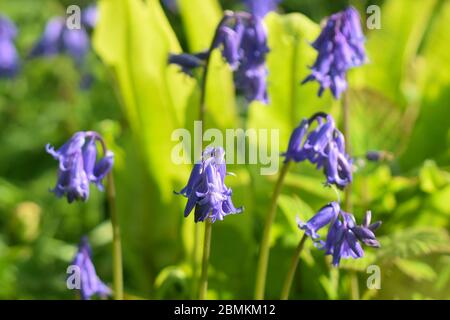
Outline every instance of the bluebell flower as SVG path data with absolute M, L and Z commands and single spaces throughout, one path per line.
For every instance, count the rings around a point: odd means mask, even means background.
M 201 67 L 205 65 L 205 60 L 207 57 L 201 53 L 197 54 L 192 54 L 182 53 L 180 54 L 169 54 L 168 63 L 171 64 L 177 65 L 181 68 L 181 72 L 182 72 L 191 77 L 193 77 L 193 70 L 197 68 Z
M 324 227 L 336 219 L 340 211 L 340 206 L 335 202 L 331 202 L 325 206 L 320 209 L 318 213 L 311 218 L 308 222 L 304 223 L 299 219 L 297 217 L 297 223 L 300 229 L 305 231 L 305 233 L 313 239 L 318 239 L 321 237 L 317 233 L 317 231 Z
M 298 227 L 314 240 L 319 248 L 325 251 L 325 255 L 332 255 L 332 265 L 338 266 L 342 258 L 345 259 L 351 258 L 356 259 L 364 256 L 364 251 L 360 243 L 362 243 L 368 246 L 378 248 L 380 245 L 373 232 L 381 225 L 380 221 L 370 224 L 371 216 L 370 210 L 365 215 L 362 225 L 356 225 L 355 219 L 352 214 L 342 211 L 338 203 L 333 202 L 320 209 L 318 213 L 311 218 L 308 222 L 304 223 L 297 218 Z M 326 241 L 321 241 L 317 231 L 329 225 Z
M 249 12 L 233 12 L 227 11 L 216 29 L 211 49 L 220 49 L 223 58 L 234 72 L 234 80 L 237 90 L 245 96 L 248 102 L 258 101 L 268 104 L 267 83 L 267 79 L 268 71 L 266 65 L 266 57 L 269 50 L 267 42 L 267 31 L 263 21 L 264 16 L 270 11 L 275 9 L 279 0 L 247 0 L 246 3 Z M 179 59 L 183 58 L 183 61 L 177 62 L 172 62 L 180 65 L 184 73 L 191 74 L 192 69 L 202 66 L 207 67 L 206 63 L 202 63 L 191 55 L 185 56 L 179 56 L 170 55 L 169 60 L 176 58 Z
M 328 184 L 333 184 L 340 188 L 342 188 L 352 181 L 352 161 L 345 151 L 345 142 L 344 137 L 340 131 L 336 128 L 334 120 L 331 115 L 321 113 L 317 113 L 309 119 L 303 119 L 300 124 L 293 132 L 290 139 L 287 151 L 283 153 L 286 162 L 292 161 L 297 162 L 301 162 L 306 160 L 316 165 L 317 169 L 323 169 Z M 312 131 L 311 128 L 315 122 L 317 125 Z
M 320 83 L 320 88 L 318 94 L 320 97 L 326 89 L 330 89 L 334 97 L 338 99 L 348 86 L 346 76 L 347 71 L 351 68 L 359 66 L 365 63 L 367 59 L 364 46 L 364 35 L 362 31 L 360 17 L 356 9 L 352 7 L 348 8 L 329 17 L 319 36 L 312 45 L 318 52 L 317 58 L 314 64 L 311 68 L 311 74 L 302 83 L 315 80 Z
M 86 201 L 89 196 L 89 184 L 94 183 L 101 190 L 103 190 L 102 182 L 104 178 L 111 170 L 113 165 L 114 157 L 112 152 L 106 149 L 103 139 L 98 133 L 90 131 L 82 131 L 74 134 L 69 141 L 64 144 L 60 149 L 56 150 L 47 143 L 46 150 L 59 162 L 58 179 L 55 187 L 51 190 L 58 197 L 66 196 L 69 203 L 78 200 Z M 102 158 L 98 159 L 96 142 L 101 144 L 104 154 Z
M 387 161 L 391 161 L 394 159 L 394 155 L 390 152 L 388 151 L 380 150 L 378 151 L 368 151 L 365 156 L 366 160 L 373 162 Z
M 90 45 L 89 37 L 84 26 L 79 29 L 71 29 L 67 28 L 64 17 L 55 17 L 49 20 L 41 37 L 33 47 L 29 55 L 30 58 L 41 57 L 48 57 L 60 54 L 68 54 L 73 60 L 79 68 L 84 62 L 84 60 L 89 51 Z
M 17 35 L 17 29 L 13 23 L 7 17 L 0 15 L 0 78 L 10 78 L 16 75 L 19 69 L 20 65 L 20 60 L 15 46 L 14 41 Z
M 262 19 L 267 14 L 272 11 L 276 10 L 277 6 L 282 0 L 243 0 L 247 8 L 248 12 L 252 13 L 253 17 L 254 16 Z
M 49 20 L 46 25 L 43 33 L 41 37 L 31 50 L 29 56 L 32 57 L 46 56 L 46 57 L 55 55 L 59 53 L 61 45 L 60 40 L 63 29 L 65 28 L 64 19 L 60 17 L 56 17 Z
M 89 300 L 92 296 L 96 295 L 102 298 L 105 298 L 111 295 L 111 290 L 101 281 L 96 272 L 95 267 L 92 261 L 92 251 L 90 246 L 88 242 L 88 238 L 86 236 L 82 238 L 78 247 L 78 251 L 75 256 L 71 264 L 72 266 L 76 266 L 78 268 L 80 279 L 80 286 L 79 290 L 81 299 L 85 300 Z
M 90 42 L 88 34 L 84 28 L 72 30 L 65 28 L 62 34 L 62 52 L 68 54 L 74 61 L 77 66 L 81 66 L 84 62 L 85 58 L 89 51 L 90 46 Z
M 238 68 L 235 73 L 235 82 L 237 89 L 243 92 L 248 101 L 256 100 L 268 104 L 267 83 L 266 83 L 268 72 L 266 62 L 266 56 L 269 51 L 267 43 L 267 34 L 266 29 L 261 18 L 254 16 L 249 20 L 242 37 L 242 42 L 240 48 L 241 55 Z
M 332 263 L 334 266 L 338 266 L 341 258 L 347 259 L 351 258 L 355 259 L 363 257 L 364 252 L 353 231 L 355 225 L 353 216 L 345 212 L 341 212 L 341 219 L 336 219 L 329 230 L 325 244 L 322 249 L 324 249 L 326 255 L 332 255 Z
M 89 29 L 93 29 L 96 25 L 98 20 L 98 10 L 96 5 L 90 5 L 83 10 L 82 9 L 81 21 L 84 26 Z
M 232 190 L 225 186 L 224 181 L 226 174 L 226 165 L 224 157 L 224 150 L 220 147 L 206 149 L 203 153 L 202 161 L 195 164 L 192 171 L 187 184 L 179 193 L 188 198 L 184 213 L 186 218 L 195 207 L 195 222 L 202 222 L 209 217 L 213 223 L 217 220 L 223 220 L 226 215 L 239 213 L 244 210 L 241 208 L 236 208 L 233 204 L 231 198 Z

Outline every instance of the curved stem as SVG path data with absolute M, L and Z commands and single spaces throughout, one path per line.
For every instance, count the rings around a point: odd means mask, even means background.
M 286 162 L 283 166 L 277 181 L 275 187 L 272 197 L 272 199 L 268 214 L 267 214 L 262 238 L 261 243 L 258 263 L 257 268 L 256 278 L 255 293 L 255 299 L 260 300 L 264 299 L 264 295 L 266 278 L 268 262 L 269 258 L 270 242 L 270 233 L 272 225 L 275 219 L 276 214 L 277 202 L 279 196 L 283 185 L 284 180 L 289 168 L 290 162 Z
M 211 239 L 212 227 L 212 223 L 209 219 L 205 219 L 205 230 L 204 243 L 202 263 L 202 271 L 200 280 L 199 291 L 199 300 L 206 300 L 208 281 L 208 266 L 210 253 Z
M 215 31 L 210 47 L 208 51 L 209 52 L 205 62 L 205 67 L 204 65 L 201 86 L 200 90 L 201 90 L 200 102 L 199 119 L 203 123 L 206 110 L 206 93 L 207 81 L 212 52 L 215 48 L 218 36 L 218 32 L 222 25 L 223 25 L 235 14 L 230 11 L 225 11 L 224 15 L 217 27 Z
M 297 267 L 300 255 L 303 249 L 305 241 L 306 241 L 307 237 L 306 232 L 302 237 L 295 251 L 285 280 L 282 291 L 281 296 L 281 300 L 286 300 L 288 299 L 292 284 Z
M 116 193 L 113 175 L 111 170 L 107 176 L 107 198 L 108 202 L 113 234 L 113 238 L 112 242 L 113 248 L 113 280 L 114 298 L 117 300 L 123 300 L 123 279 L 122 258 L 121 237 L 116 208 Z

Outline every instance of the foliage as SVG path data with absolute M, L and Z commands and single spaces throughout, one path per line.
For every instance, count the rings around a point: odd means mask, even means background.
M 100 0 L 99 5 L 101 19 L 94 32 L 88 64 L 96 79 L 88 92 L 77 88 L 80 75 L 67 57 L 61 56 L 49 59 L 26 60 L 25 56 L 50 16 L 64 14 L 65 1 L 48 0 L 40 1 L 0 2 L 0 12 L 8 14 L 20 27 L 17 45 L 23 57 L 21 74 L 15 79 L 0 83 L 0 298 L 74 298 L 65 287 L 65 270 L 75 251 L 75 246 L 82 234 L 89 234 L 94 250 L 94 260 L 99 273 L 106 282 L 111 283 L 110 252 L 111 232 L 103 194 L 95 190 L 89 202 L 70 205 L 47 192 L 55 182 L 55 162 L 44 152 L 45 143 L 60 145 L 75 131 L 90 128 L 102 132 L 117 155 L 115 171 L 120 219 L 124 242 L 125 290 L 129 298 L 190 298 L 192 273 L 190 258 L 193 248 L 193 221 L 182 217 L 184 200 L 172 193 L 181 189 L 189 176 L 190 164 L 176 165 L 171 160 L 172 149 L 178 142 L 170 138 L 176 128 L 193 129 L 199 106 L 199 81 L 182 74 L 173 66 L 167 66 L 167 53 L 207 49 L 223 8 L 242 9 L 239 1 L 179 0 L 179 13 L 165 11 L 157 0 Z M 372 210 L 374 219 L 383 221 L 379 234 L 382 247 L 378 250 L 368 249 L 364 258 L 354 261 L 344 261 L 340 270 L 333 269 L 322 253 L 308 240 L 300 262 L 291 297 L 295 299 L 345 299 L 350 297 L 349 277 L 356 273 L 363 298 L 450 298 L 450 243 L 449 239 L 450 153 L 449 64 L 450 37 L 446 25 L 450 18 L 450 1 L 382 0 L 382 30 L 366 30 L 369 64 L 350 72 L 351 142 L 358 169 L 354 178 L 353 193 L 354 213 L 360 221 L 366 210 Z M 246 106 L 244 100 L 235 95 L 231 72 L 218 53 L 214 53 L 207 85 L 207 129 L 249 128 L 280 129 L 279 150 L 284 151 L 291 131 L 302 118 L 320 110 L 341 118 L 341 106 L 327 93 L 319 100 L 316 84 L 300 85 L 315 57 L 315 51 L 309 46 L 320 30 L 319 22 L 324 16 L 342 8 L 344 2 L 285 1 L 279 12 L 266 16 L 271 51 L 268 57 L 270 105 L 266 106 L 256 103 Z M 260 176 L 261 165 L 230 165 L 237 177 L 228 177 L 235 205 L 245 205 L 245 212 L 213 225 L 209 298 L 252 298 L 255 266 L 263 224 L 276 176 Z M 309 164 L 294 165 L 288 176 L 281 196 L 271 244 L 267 298 L 278 298 L 293 251 L 301 235 L 295 225 L 295 215 L 307 219 L 325 203 L 336 199 L 335 191 L 322 187 L 323 177 Z M 382 290 L 366 289 L 367 265 L 380 265 Z M 368 163 L 362 158 L 367 150 L 386 150 L 394 154 L 394 160 L 381 163 Z

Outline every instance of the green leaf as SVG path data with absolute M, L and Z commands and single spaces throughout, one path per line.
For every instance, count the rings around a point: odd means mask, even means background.
M 279 198 L 278 203 L 288 223 L 291 227 L 292 231 L 297 232 L 299 230 L 297 226 L 296 219 L 297 216 L 304 221 L 306 221 L 314 215 L 314 211 L 307 203 L 303 201 L 297 196 L 290 196 L 281 194 Z
M 180 14 L 186 33 L 190 48 L 194 52 L 204 50 L 209 48 L 214 35 L 215 30 L 222 16 L 222 12 L 218 0 L 178 0 Z
M 426 31 L 437 1 L 433 0 L 424 2 L 404 0 L 397 0 L 395 1 L 386 1 L 381 9 L 382 15 L 382 28 L 369 31 L 368 33 L 367 48 L 368 56 L 370 60 L 369 64 L 350 72 L 350 87 L 358 87 L 364 83 L 366 87 L 373 89 L 398 105 L 404 106 L 407 100 L 405 96 L 409 94 L 405 89 L 404 85 L 408 75 L 408 69 L 412 60 L 414 60 Z
M 420 186 L 421 190 L 428 193 L 432 193 L 437 191 L 450 182 L 450 180 L 448 177 L 448 173 L 441 171 L 436 165 L 435 161 L 426 161 L 424 165 L 421 169 L 419 174 L 420 182 Z
M 292 172 L 289 172 L 285 179 L 285 185 L 291 187 L 298 189 L 300 193 L 305 192 L 325 201 L 329 201 L 336 200 L 336 193 L 330 188 L 324 187 L 323 184 L 324 178 L 321 176 L 318 178 Z M 301 164 L 304 165 L 304 163 Z
M 187 299 L 189 296 L 189 278 L 191 271 L 188 266 L 170 266 L 161 270 L 156 278 L 155 283 L 155 288 L 158 294 L 157 299 Z
M 362 272 L 366 272 L 367 268 L 371 265 L 375 263 L 376 259 L 376 256 L 375 249 L 366 249 L 362 258 L 354 259 L 342 259 L 339 266 L 340 269 L 356 271 Z
M 396 259 L 394 263 L 401 271 L 416 281 L 433 281 L 436 277 L 436 272 L 428 264 L 421 262 L 413 260 L 401 259 Z
M 379 239 L 381 246 L 377 253 L 377 258 L 384 262 L 392 261 L 397 258 L 409 259 L 415 257 L 432 254 L 433 253 L 446 253 L 450 252 L 450 239 L 446 229 L 419 227 L 416 228 L 404 230 L 387 236 L 380 237 Z
M 181 126 L 184 121 L 184 116 L 188 100 L 193 87 L 193 83 L 189 83 L 174 68 L 168 68 L 166 63 L 169 52 L 181 50 L 174 35 L 168 24 L 158 1 L 154 0 L 143 1 L 135 0 L 126 1 L 110 0 L 99 2 L 99 13 L 102 17 L 97 25 L 93 41 L 95 49 L 105 63 L 112 68 L 116 76 L 124 103 L 124 110 L 128 121 L 135 134 L 135 140 L 142 149 L 145 156 L 150 174 L 160 188 L 160 192 L 164 199 L 168 199 L 172 192 L 170 182 L 175 171 L 170 157 L 171 145 L 166 141 L 170 141 L 173 130 Z M 159 125 L 164 122 L 164 126 Z
M 450 141 L 448 138 L 450 130 L 450 111 L 448 107 L 448 102 L 450 98 L 450 77 L 447 71 L 450 67 L 450 58 L 448 54 L 450 47 L 450 34 L 447 27 L 450 16 L 450 2 L 444 1 L 438 11 L 436 11 L 436 20 L 433 24 L 429 33 L 429 37 L 424 46 L 423 53 L 420 58 L 422 75 L 421 79 L 423 96 L 420 112 L 407 149 L 402 157 L 402 163 L 405 167 L 410 168 L 421 163 L 425 158 L 442 158 L 441 162 L 447 165 L 450 163 L 450 155 L 449 151 Z

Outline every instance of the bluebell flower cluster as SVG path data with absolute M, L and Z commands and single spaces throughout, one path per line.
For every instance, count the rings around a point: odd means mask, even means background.
M 366 214 L 361 225 L 357 225 L 354 217 L 352 214 L 342 211 L 338 203 L 331 202 L 319 210 L 310 220 L 305 223 L 297 218 L 298 227 L 302 230 L 318 244 L 319 248 L 324 250 L 326 255 L 331 255 L 333 265 L 338 266 L 341 259 L 353 258 L 355 259 L 363 257 L 364 253 L 361 244 L 362 243 L 368 246 L 378 248 L 380 245 L 374 233 L 381 225 L 380 221 L 371 224 L 371 213 L 369 210 Z M 329 225 L 328 233 L 325 242 L 321 240 L 318 231 L 328 225 Z
M 68 54 L 78 66 L 82 64 L 88 51 L 90 46 L 89 41 L 89 37 L 84 27 L 79 29 L 68 29 L 66 26 L 64 17 L 55 17 L 49 20 L 41 37 L 32 49 L 29 56 L 30 58 L 41 57 L 48 57 L 63 53 L 64 54 Z
M 178 193 L 188 198 L 184 213 L 186 218 L 195 207 L 194 222 L 202 222 L 209 217 L 213 223 L 217 220 L 223 220 L 226 215 L 231 214 L 241 213 L 244 208 L 235 208 L 231 200 L 232 190 L 226 187 L 224 181 L 226 174 L 226 165 L 224 157 L 225 153 L 222 147 L 217 147 L 213 148 L 208 148 L 203 152 L 202 161 L 194 165 L 187 185 Z
M 233 26 L 222 25 L 219 29 L 216 46 L 222 46 L 222 54 L 224 58 L 233 70 L 236 88 L 241 91 L 249 102 L 255 100 L 268 104 L 267 86 L 266 82 L 268 73 L 266 65 L 266 56 L 269 51 L 267 43 L 267 34 L 265 26 L 261 17 L 252 14 L 247 20 L 243 17 L 236 15 Z
M 259 101 L 268 104 L 267 83 L 267 76 L 266 57 L 269 50 L 267 42 L 267 32 L 263 20 L 264 16 L 270 11 L 275 9 L 279 0 L 244 0 L 249 12 L 233 12 L 227 11 L 224 17 L 217 27 L 211 49 L 218 48 L 221 52 L 224 59 L 234 71 L 234 79 L 237 90 L 243 93 L 248 102 Z M 184 73 L 191 74 L 191 70 L 203 66 L 207 66 L 208 53 L 200 57 L 197 55 L 187 55 L 177 56 L 171 55 L 168 62 L 180 65 Z M 175 61 L 174 58 L 180 58 Z
M 65 17 L 55 17 L 49 20 L 41 37 L 33 47 L 29 55 L 30 58 L 41 57 L 46 57 L 53 56 L 57 54 L 68 54 L 79 68 L 84 62 L 85 58 L 89 51 L 90 45 L 89 36 L 87 30 L 91 29 L 95 26 L 97 19 L 97 10 L 95 6 L 90 6 L 82 11 L 81 21 L 81 25 L 79 29 L 69 29 L 66 25 Z
M 362 31 L 360 17 L 356 9 L 352 7 L 348 8 L 329 17 L 319 36 L 312 45 L 318 52 L 317 58 L 311 69 L 311 74 L 302 83 L 315 80 L 320 83 L 319 96 L 323 94 L 324 90 L 329 88 L 335 98 L 339 98 L 348 87 L 346 76 L 347 71 L 351 68 L 359 66 L 365 63 L 367 59 L 364 46 L 365 37 Z
M 78 247 L 78 250 L 70 266 L 76 266 L 78 269 L 79 283 L 80 287 L 79 289 L 80 295 L 82 300 L 88 300 L 95 295 L 96 295 L 102 298 L 105 298 L 111 295 L 111 290 L 101 281 L 96 272 L 95 267 L 92 261 L 92 251 L 90 246 L 88 242 L 88 238 L 86 236 L 82 238 Z
M 352 181 L 352 161 L 345 149 L 345 140 L 343 134 L 336 128 L 334 120 L 331 115 L 323 113 L 317 113 L 309 119 L 303 119 L 300 124 L 293 132 L 290 138 L 288 149 L 284 154 L 286 162 L 290 161 L 299 162 L 306 160 L 317 166 L 317 169 L 323 169 L 328 184 L 333 184 L 340 188 L 344 187 Z M 316 122 L 317 126 L 311 131 L 311 125 Z
M 20 61 L 14 42 L 18 32 L 16 27 L 13 22 L 6 17 L 0 14 L 0 78 L 10 78 L 15 76 L 19 69 Z
M 56 150 L 51 146 L 48 143 L 46 147 L 47 152 L 53 156 L 55 160 L 59 161 L 58 180 L 55 187 L 51 190 L 58 197 L 66 196 L 69 203 L 71 203 L 75 200 L 79 200 L 86 201 L 89 196 L 89 187 L 90 183 L 94 183 L 100 190 L 103 190 L 102 182 L 106 175 L 111 171 L 114 160 L 114 155 L 111 151 L 107 150 L 103 140 L 98 133 L 91 131 L 82 131 L 74 134 L 69 141 L 64 144 L 60 149 Z M 98 160 L 97 157 L 97 142 L 99 142 L 103 148 L 104 156 Z

